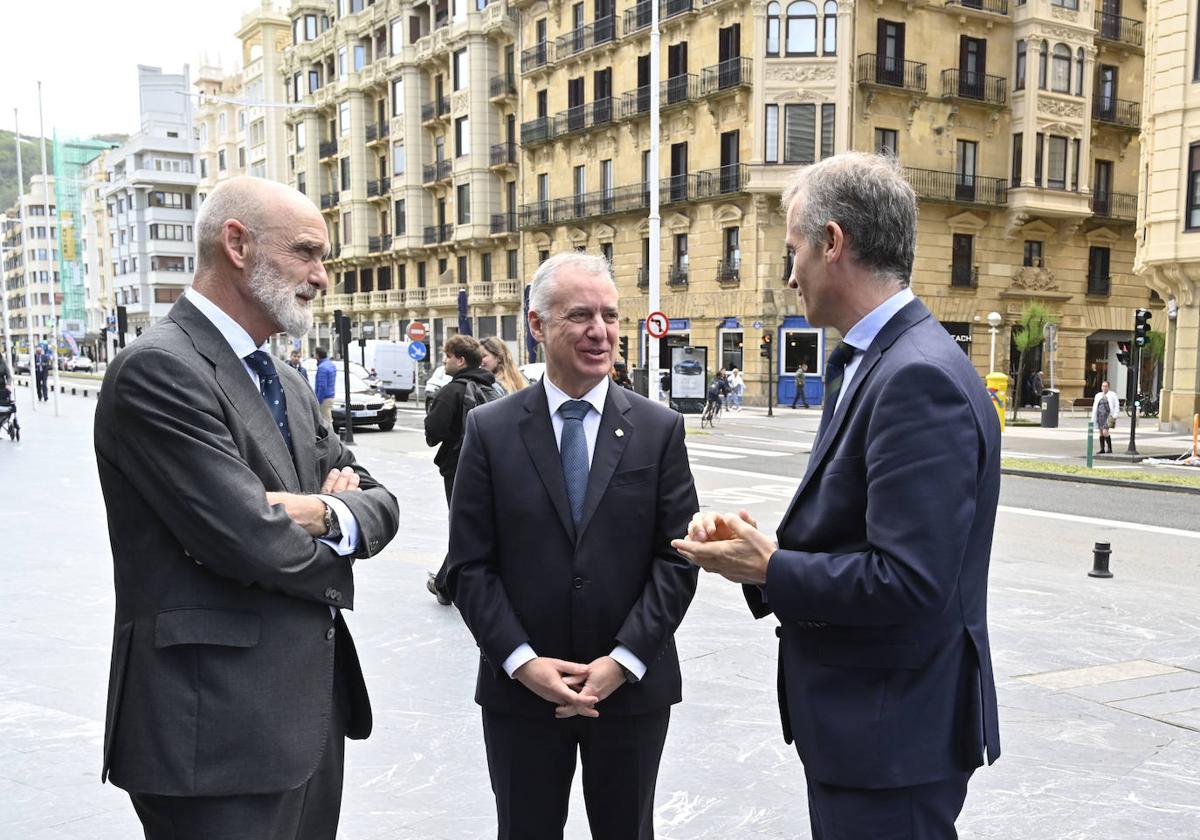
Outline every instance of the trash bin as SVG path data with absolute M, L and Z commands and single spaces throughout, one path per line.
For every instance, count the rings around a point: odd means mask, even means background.
M 1057 428 L 1059 424 L 1060 391 L 1053 389 L 1043 389 L 1041 396 L 1041 427 L 1046 428 Z

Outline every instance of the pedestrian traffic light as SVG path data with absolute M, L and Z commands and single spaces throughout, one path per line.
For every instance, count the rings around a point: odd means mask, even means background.
M 1150 327 L 1149 322 L 1151 318 L 1152 314 L 1148 309 L 1140 308 L 1135 311 L 1135 320 L 1134 341 L 1140 347 L 1145 346 L 1148 342 L 1148 335 L 1150 331 Z
M 621 358 L 627 361 L 629 357 L 628 352 L 628 336 L 621 336 L 619 339 L 619 350 Z
M 1117 348 L 1117 360 L 1120 365 L 1127 367 L 1131 364 L 1130 354 L 1130 344 L 1127 342 L 1118 342 Z
M 771 352 L 772 344 L 772 337 L 770 333 L 764 333 L 761 339 L 760 350 L 760 355 L 764 358 L 770 358 L 772 354 Z

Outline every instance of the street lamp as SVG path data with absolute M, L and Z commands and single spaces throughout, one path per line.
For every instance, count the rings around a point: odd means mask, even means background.
M 987 319 L 989 324 L 990 342 L 990 351 L 989 372 L 995 372 L 995 359 L 996 339 L 998 328 L 1003 323 L 1003 317 L 1000 313 L 993 311 L 988 314 Z

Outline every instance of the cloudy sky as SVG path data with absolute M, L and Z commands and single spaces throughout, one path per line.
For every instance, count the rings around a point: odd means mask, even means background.
M 13 109 L 18 108 L 22 133 L 38 133 L 37 81 L 42 81 L 45 130 L 48 137 L 56 127 L 60 135 L 86 136 L 99 133 L 134 133 L 140 126 L 137 90 L 137 64 L 158 66 L 168 73 L 179 73 L 189 63 L 193 80 L 202 60 L 233 70 L 241 58 L 235 34 L 244 13 L 257 7 L 261 0 L 122 0 L 113 3 L 96 0 L 59 0 L 52 2 L 4 2 L 4 35 L 0 61 L 0 128 L 13 130 Z M 286 7 L 284 0 L 275 0 L 274 5 Z

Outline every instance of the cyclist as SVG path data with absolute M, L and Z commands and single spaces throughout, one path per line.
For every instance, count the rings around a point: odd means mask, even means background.
M 725 397 L 730 393 L 731 388 L 724 368 L 721 368 L 708 385 L 706 406 L 704 415 L 710 420 L 720 413 Z

